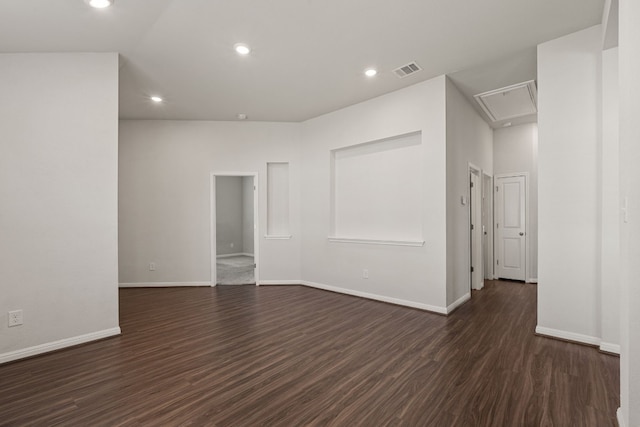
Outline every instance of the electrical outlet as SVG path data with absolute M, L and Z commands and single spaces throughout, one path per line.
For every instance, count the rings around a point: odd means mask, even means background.
M 18 326 L 23 324 L 23 311 L 21 310 L 16 310 L 14 311 L 9 311 L 8 314 L 8 325 L 9 327 Z
M 150 262 L 149 265 L 149 271 L 155 271 L 156 269 L 156 263 L 154 262 Z
M 369 277 L 369 270 L 367 269 L 363 269 L 362 275 L 363 279 L 368 279 Z

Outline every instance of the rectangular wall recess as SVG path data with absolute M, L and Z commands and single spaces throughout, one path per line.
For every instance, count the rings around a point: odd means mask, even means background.
M 330 241 L 372 241 L 389 243 L 398 242 L 414 242 L 420 245 L 423 240 L 422 233 L 423 198 L 423 156 L 421 131 L 337 149 L 331 152 L 331 201 L 332 219 Z
M 289 163 L 285 162 L 271 162 L 267 164 L 267 233 L 266 238 L 277 239 L 283 239 L 290 238 L 290 222 L 289 189 Z

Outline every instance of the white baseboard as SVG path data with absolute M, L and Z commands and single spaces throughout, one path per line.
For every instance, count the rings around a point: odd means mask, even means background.
M 343 288 L 317 283 L 316 282 L 302 281 L 302 285 L 318 289 L 330 291 L 369 299 L 399 305 L 405 306 L 442 314 L 447 314 L 447 310 L 445 307 L 441 307 L 410 301 L 364 292 Z
M 457 300 L 451 304 L 446 308 L 446 313 L 447 315 L 451 313 L 457 308 L 463 304 L 471 299 L 471 294 L 467 293 Z
M 622 411 L 622 408 L 619 407 L 616 412 L 617 421 L 619 426 L 620 427 L 626 427 Z
M 599 338 L 591 336 L 549 328 L 538 326 L 536 326 L 535 332 L 538 334 L 561 339 L 586 344 L 599 346 L 601 344 L 601 340 Z
M 603 342 L 601 342 L 599 347 L 601 351 L 609 353 L 618 354 L 619 356 L 621 349 L 620 351 L 620 346 L 619 344 L 615 344 Z
M 538 279 L 536 278 L 528 278 L 526 281 L 526 283 L 536 284 L 538 283 Z
M 240 253 L 232 253 L 230 254 L 226 254 L 216 255 L 217 260 L 218 259 L 223 258 L 235 257 L 237 256 L 241 256 L 244 254 Z
M 237 253 L 227 254 L 217 255 L 216 257 L 217 259 L 222 258 L 227 258 L 241 256 L 245 256 L 254 257 L 254 255 L 255 254 L 242 252 L 243 253 Z
M 147 288 L 160 287 L 201 287 L 205 286 L 209 287 L 211 286 L 216 286 L 210 282 L 138 282 L 134 283 L 120 283 L 119 286 L 121 288 L 130 288 L 143 287 Z
M 600 338 L 596 337 L 564 331 L 538 326 L 534 329 L 537 334 L 552 337 L 584 344 L 598 346 L 600 351 L 620 355 L 620 345 L 611 343 L 602 342 Z
M 109 329 L 82 335 L 51 342 L 30 347 L 6 353 L 0 354 L 0 364 L 25 358 L 77 345 L 121 334 L 121 331 L 119 327 Z
M 300 280 L 260 280 L 258 285 L 302 285 L 302 281 Z

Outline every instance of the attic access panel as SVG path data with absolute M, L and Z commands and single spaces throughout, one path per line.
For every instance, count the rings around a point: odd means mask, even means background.
M 486 92 L 474 96 L 476 100 L 488 116 L 493 122 L 520 117 L 537 113 L 537 93 L 535 81 L 529 81 Z

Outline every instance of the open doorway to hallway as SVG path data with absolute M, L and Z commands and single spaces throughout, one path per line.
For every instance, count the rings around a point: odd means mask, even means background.
M 494 278 L 501 278 L 530 283 L 537 283 L 538 235 L 538 169 L 537 163 L 538 149 L 538 129 L 536 123 L 526 123 L 494 130 L 494 229 L 495 258 L 493 263 L 494 271 Z
M 211 251 L 212 255 L 212 284 L 221 285 L 241 285 L 257 283 L 257 230 L 256 175 L 226 174 L 212 174 L 212 193 L 211 197 L 212 223 Z

